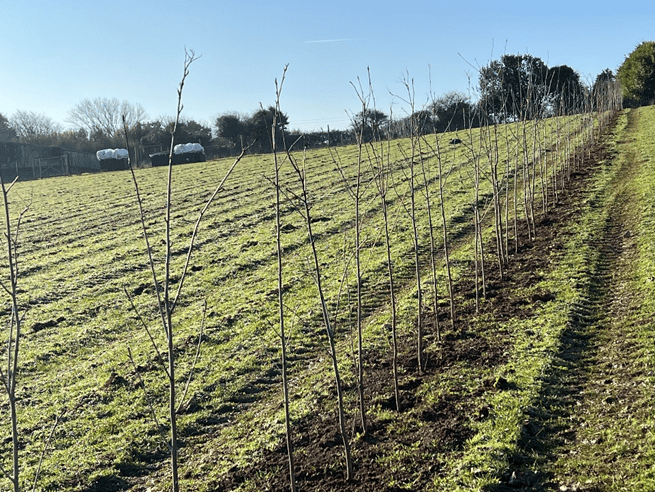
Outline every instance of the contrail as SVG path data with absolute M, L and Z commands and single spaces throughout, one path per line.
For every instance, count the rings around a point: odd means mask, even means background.
M 359 39 L 357 38 L 342 38 L 340 39 L 334 39 L 316 40 L 312 40 L 304 41 L 304 43 L 329 43 L 338 42 L 355 41 Z

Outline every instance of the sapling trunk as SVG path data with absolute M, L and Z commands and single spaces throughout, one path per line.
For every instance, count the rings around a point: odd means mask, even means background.
M 380 197 L 382 202 L 382 208 L 384 220 L 385 236 L 385 242 L 388 268 L 389 286 L 391 310 L 392 352 L 392 370 L 394 382 L 394 392 L 397 412 L 401 410 L 399 385 L 398 376 L 398 355 L 397 332 L 397 311 L 394 282 L 393 263 L 391 252 L 391 242 L 388 215 L 388 204 L 386 198 L 386 188 L 385 191 L 380 193 Z
M 275 156 L 275 177 L 276 199 L 276 241 L 278 274 L 278 292 L 279 322 L 282 358 L 282 373 L 283 399 L 285 415 L 285 431 L 288 454 L 290 481 L 291 492 L 296 492 L 294 459 L 293 456 L 293 445 L 290 421 L 289 398 L 287 368 L 287 352 L 284 319 L 283 287 L 282 268 L 281 225 L 280 218 L 280 194 L 279 165 Z
M 394 384 L 394 394 L 397 412 L 401 411 L 400 400 L 400 394 L 398 378 L 398 355 L 397 332 L 397 313 L 395 292 L 393 263 L 391 251 L 391 239 L 388 212 L 388 202 L 386 197 L 388 189 L 388 185 L 392 169 L 390 161 L 390 135 L 387 140 L 386 166 L 382 144 L 380 154 L 375 154 L 375 182 L 380 200 L 384 224 L 385 246 L 387 261 L 387 270 L 388 274 L 391 314 L 392 358 L 392 372 Z
M 361 245 L 361 219 L 360 210 L 361 192 L 362 152 L 364 144 L 363 139 L 363 134 L 366 114 L 368 109 L 365 100 L 360 93 L 360 99 L 362 103 L 362 119 L 358 144 L 357 170 L 356 183 L 353 195 L 355 207 L 355 257 L 357 292 L 357 319 L 358 363 L 357 361 L 358 373 L 358 385 L 360 416 L 363 435 L 367 434 L 366 407 L 364 397 L 363 342 L 362 323 L 363 314 L 362 299 Z M 372 138 L 376 140 L 375 132 Z
M 481 273 L 482 287 L 483 297 L 486 301 L 487 296 L 486 289 L 486 279 L 485 256 L 485 252 L 483 239 L 482 226 L 482 221 L 479 206 L 476 207 L 478 227 L 478 233 L 480 249 L 480 257 Z
M 545 216 L 547 204 L 546 203 L 546 193 L 547 193 L 545 176 L 544 165 L 544 157 L 542 143 L 539 134 L 539 129 L 536 121 L 534 133 L 535 143 L 534 145 L 535 149 L 534 153 L 535 159 L 537 159 L 539 163 L 539 176 L 541 188 L 542 208 L 542 216 Z
M 442 159 L 440 148 L 439 137 L 435 131 L 436 150 L 437 154 L 439 190 L 439 197 L 442 226 L 443 237 L 444 257 L 446 268 L 448 287 L 449 300 L 450 308 L 451 326 L 454 330 L 455 324 L 455 314 L 454 299 L 453 282 L 450 265 L 449 252 L 448 234 L 445 210 L 444 193 L 444 183 Z
M 511 157 L 509 135 L 509 130 L 506 124 L 504 131 L 505 131 L 506 153 L 505 189 L 505 238 L 504 243 L 506 259 L 506 264 L 509 265 L 509 227 L 510 219 L 509 221 L 510 198 L 509 192 L 510 172 L 511 174 L 510 165 Z
M 343 394 L 333 330 L 331 323 L 322 285 L 321 269 L 312 228 L 311 211 L 305 165 L 301 168 L 294 159 L 292 155 L 287 150 L 287 156 L 298 178 L 301 188 L 301 195 L 298 197 L 302 203 L 303 217 L 307 227 L 308 241 L 311 247 L 315 278 L 324 325 L 329 344 L 329 354 L 332 362 L 336 386 L 339 427 L 343 442 L 346 465 L 346 480 L 350 481 L 353 477 L 352 463 L 349 440 L 346 429 Z
M 554 202 L 557 203 L 559 199 L 558 182 L 558 173 L 560 172 L 561 150 L 562 145 L 561 138 L 561 131 L 560 122 L 561 118 L 558 116 L 556 119 L 556 149 L 554 166 L 553 173 L 553 182 L 554 198 Z
M 514 239 L 514 251 L 516 255 L 518 252 L 518 244 L 519 240 L 518 231 L 518 181 L 519 159 L 519 150 L 520 144 L 518 132 L 516 132 L 516 143 L 515 150 L 514 169 L 513 192 L 513 211 L 514 215 L 513 217 Z
M 357 369 L 357 384 L 359 401 L 360 421 L 363 435 L 367 434 L 366 406 L 364 392 L 365 388 L 364 379 L 363 334 L 363 302 L 362 283 L 361 250 L 362 246 L 361 241 L 362 219 L 360 211 L 362 196 L 362 174 L 363 152 L 365 147 L 364 132 L 368 124 L 368 116 L 370 111 L 368 101 L 372 94 L 372 90 L 369 76 L 369 93 L 366 97 L 362 88 L 358 88 L 352 84 L 362 105 L 360 121 L 353 121 L 353 126 L 360 129 L 356 134 L 357 140 L 357 155 L 355 185 L 351 185 L 345 170 L 337 159 L 333 157 L 333 162 L 342 179 L 347 192 L 353 200 L 354 208 L 355 238 L 354 255 L 356 274 L 356 307 L 357 357 L 355 365 Z M 379 133 L 373 131 L 371 135 L 372 140 L 371 144 L 379 139 Z
M 423 371 L 423 294 L 421 282 L 421 272 L 418 229 L 417 208 L 416 200 L 417 182 L 416 159 L 417 161 L 417 141 L 419 138 L 416 117 L 409 117 L 409 124 L 410 152 L 409 156 L 399 145 L 399 149 L 402 154 L 409 169 L 409 188 L 410 206 L 409 210 L 405 207 L 410 219 L 412 226 L 412 236 L 416 286 L 417 308 L 417 343 L 416 347 L 417 357 L 417 370 L 420 375 Z M 415 100 L 413 81 L 406 77 L 402 82 L 406 89 L 408 94 L 408 98 L 405 102 L 409 104 L 410 110 L 410 116 L 415 114 L 414 108 Z
M 189 73 L 189 67 L 197 58 L 194 52 L 185 50 L 185 56 L 183 76 L 178 88 L 178 96 L 176 117 L 171 137 L 171 147 L 169 153 L 169 166 L 168 166 L 165 220 L 165 249 L 163 293 L 160 293 L 160 284 L 158 280 L 146 225 L 141 196 L 133 167 L 129 165 L 135 190 L 142 230 L 145 243 L 162 326 L 166 339 L 168 361 L 167 365 L 162 363 L 162 369 L 166 375 L 169 388 L 169 397 L 168 408 L 170 431 L 170 440 L 167 444 L 170 451 L 172 488 L 173 492 L 179 492 L 177 411 L 178 407 L 177 402 L 175 372 L 176 372 L 172 315 L 177 305 L 188 269 L 200 223 L 205 213 L 216 196 L 223 188 L 225 182 L 245 153 L 247 149 L 244 149 L 215 190 L 199 214 L 191 236 L 186 259 L 175 296 L 171 298 L 171 274 L 170 270 L 171 252 L 171 239 L 172 167 L 172 159 L 175 140 L 175 132 L 179 123 L 182 107 L 182 93 L 185 81 Z M 144 326 L 158 355 L 159 350 L 144 321 Z M 127 127 L 124 135 L 129 146 Z
M 484 138 L 482 134 L 480 136 L 480 151 L 476 152 L 473 146 L 473 140 L 472 131 L 469 127 L 469 136 L 474 167 L 474 191 L 473 208 L 474 234 L 474 246 L 475 286 L 475 301 L 476 313 L 479 313 L 479 295 L 480 285 L 479 270 L 481 273 L 481 281 L 484 297 L 486 297 L 484 262 L 484 255 L 482 249 L 482 235 L 479 209 L 480 169 L 480 159 Z
M 171 143 L 169 151 L 165 221 L 165 246 L 163 307 L 165 318 L 164 329 L 166 333 L 168 358 L 169 402 L 170 443 L 171 469 L 173 492 L 179 492 L 178 454 L 176 404 L 175 359 L 172 317 L 172 308 L 170 296 L 171 222 L 172 186 L 172 158 L 174 150 L 175 136 L 182 109 L 182 94 L 185 81 L 189 73 L 189 66 L 195 59 L 194 54 L 185 53 L 183 76 L 177 91 L 178 95 L 176 117 L 171 136 Z M 155 289 L 159 288 L 155 282 Z
M 437 337 L 437 340 L 441 341 L 441 333 L 438 312 L 438 293 L 437 282 L 436 259 L 436 253 L 432 212 L 431 199 L 428 175 L 426 169 L 425 160 L 420 156 L 421 168 L 424 183 L 423 192 L 426 201 L 426 205 L 430 246 L 430 260 L 432 280 L 433 290 L 433 302 L 434 324 Z M 422 155 L 419 139 L 419 155 Z
M 479 311 L 479 302 L 480 280 L 479 276 L 480 266 L 480 255 L 481 237 L 479 207 L 479 156 L 474 156 L 474 198 L 473 209 L 474 231 L 474 240 L 475 244 L 474 251 L 475 259 L 474 263 L 475 267 L 475 308 L 477 314 Z M 482 265 L 482 284 L 484 287 L 484 268 Z
M 413 138 L 412 139 L 412 150 L 410 164 L 410 189 L 411 215 L 414 258 L 417 295 L 417 363 L 419 375 L 423 370 L 423 362 L 422 358 L 423 346 L 423 308 L 420 261 L 418 231 L 416 211 L 416 199 L 415 166 L 415 150 Z
M 547 213 L 550 203 L 549 199 L 550 177 L 548 163 L 548 156 L 550 147 L 548 146 L 549 141 L 548 139 L 547 124 L 543 124 L 543 149 L 544 169 L 545 179 L 543 185 L 545 188 L 544 192 L 545 196 L 545 209 L 544 213 Z
M 358 345 L 358 385 L 360 412 L 362 431 L 364 435 L 367 433 L 366 412 L 366 408 L 364 396 L 363 344 L 362 321 L 363 315 L 362 292 L 361 250 L 361 218 L 360 211 L 361 189 L 361 163 L 362 159 L 360 147 L 358 158 L 356 187 L 355 198 L 355 220 L 356 224 L 355 239 L 355 258 L 356 270 L 357 292 L 357 323 Z
M 529 240 L 532 241 L 532 232 L 529 209 L 530 180 L 529 173 L 529 167 L 528 150 L 526 120 L 524 119 L 522 123 L 522 145 L 523 167 L 523 201 L 526 224 Z
M 566 137 L 566 153 L 567 157 L 566 162 L 566 171 L 562 177 L 562 189 L 564 189 L 566 185 L 566 181 L 570 178 L 571 168 L 572 153 L 571 130 L 571 122 L 569 117 L 566 122 L 567 126 Z
M 416 143 L 418 136 L 418 131 L 415 118 L 410 118 L 410 137 L 411 155 L 409 156 L 410 186 L 409 192 L 410 196 L 410 217 L 412 225 L 412 232 L 417 298 L 417 365 L 418 373 L 422 375 L 423 369 L 423 297 L 421 279 L 421 273 L 420 258 L 416 203 L 416 159 L 417 155 L 416 150 Z M 413 81 L 405 79 L 403 83 L 408 91 L 411 114 L 414 114 L 414 94 Z
M 7 339 L 7 366 L 5 371 L 0 368 L 0 378 L 9 401 L 9 410 L 11 425 L 12 463 L 12 470 L 10 474 L 3 467 L 0 471 L 11 481 L 14 492 L 20 491 L 19 443 L 18 416 L 16 401 L 17 375 L 18 368 L 22 318 L 19 311 L 18 296 L 18 274 L 17 251 L 20 223 L 27 208 L 20 214 L 17 222 L 15 234 L 12 236 L 8 195 L 11 188 L 16 183 L 17 178 L 7 187 L 0 174 L 0 187 L 2 191 L 5 223 L 5 234 L 7 253 L 7 261 L 9 282 L 8 286 L 3 280 L 0 284 L 9 297 L 11 304 L 11 317 L 9 323 L 9 331 Z
M 271 128 L 271 143 L 274 160 L 274 175 L 276 227 L 276 247 L 277 265 L 279 329 L 282 357 L 281 355 L 283 399 L 285 417 L 285 432 L 288 455 L 290 486 L 291 492 L 296 492 L 296 483 L 290 415 L 287 373 L 287 350 L 285 330 L 283 287 L 281 232 L 280 163 L 279 165 L 276 143 L 277 116 L 280 112 L 280 101 L 281 91 L 284 80 L 284 74 L 278 87 L 276 79 L 276 109 Z M 286 66 L 284 72 L 286 75 Z
M 536 220 L 537 198 L 537 181 L 538 177 L 537 174 L 539 170 L 537 164 L 538 163 L 536 142 L 537 136 L 534 132 L 534 128 L 533 127 L 532 139 L 532 152 L 530 165 L 532 169 L 530 185 L 530 217 L 533 233 L 533 239 L 536 239 L 537 234 L 536 231 Z M 532 123 L 536 126 L 536 121 Z
M 494 220 L 493 224 L 494 228 L 498 263 L 501 279 L 504 278 L 504 260 L 502 230 L 502 213 L 500 203 L 500 198 L 497 169 L 499 156 L 497 126 L 494 122 L 493 128 L 494 128 L 493 134 L 488 126 L 480 131 L 482 142 L 482 136 L 486 134 L 485 143 L 485 149 L 489 167 L 489 175 L 492 186 L 492 200 L 494 215 Z
M 493 191 L 496 243 L 499 265 L 500 278 L 504 280 L 504 270 L 506 263 L 506 255 L 504 249 L 503 224 L 502 211 L 501 194 L 498 175 L 499 158 L 498 133 L 498 125 L 494 123 L 494 146 L 492 159 L 490 159 L 491 169 L 491 174 Z

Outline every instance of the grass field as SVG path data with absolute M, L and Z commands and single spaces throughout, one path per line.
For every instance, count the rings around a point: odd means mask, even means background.
M 471 298 L 473 162 L 483 148 L 479 130 L 443 135 L 441 150 L 446 175 L 445 200 L 447 227 L 453 242 L 452 266 L 458 294 L 459 324 L 437 344 L 432 325 L 428 324 L 426 374 L 419 377 L 412 362 L 416 312 L 411 226 L 407 212 L 409 140 L 384 144 L 394 168 L 394 187 L 390 194 L 394 241 L 392 251 L 400 291 L 401 339 L 404 352 L 401 379 L 407 407 L 400 415 L 389 408 L 390 382 L 386 262 L 380 205 L 369 168 L 365 170 L 363 276 L 369 413 L 375 429 L 366 439 L 353 432 L 356 481 L 351 490 L 394 490 L 491 488 L 515 478 L 528 487 L 558 485 L 583 472 L 553 458 L 562 442 L 535 443 L 534 426 L 562 425 L 564 418 L 540 402 L 553 392 L 548 379 L 566 380 L 560 356 L 581 311 L 595 320 L 579 322 L 582 331 L 595 331 L 596 314 L 608 306 L 606 299 L 614 284 L 599 289 L 591 279 L 615 270 L 601 263 L 605 224 L 633 210 L 634 254 L 623 266 L 625 298 L 645 298 L 625 315 L 639 347 L 651 339 L 648 315 L 652 300 L 652 210 L 647 186 L 655 153 L 647 137 L 655 113 L 649 108 L 622 114 L 612 135 L 605 137 L 606 152 L 590 158 L 575 197 L 565 198 L 552 215 L 565 218 L 541 237 L 542 257 L 529 249 L 518 254 L 506 284 L 489 277 L 493 293 L 476 315 Z M 45 447 L 38 490 L 165 490 L 169 485 L 165 440 L 167 388 L 156 355 L 123 290 L 127 291 L 162 346 L 163 341 L 132 180 L 128 171 L 18 182 L 10 192 L 13 216 L 29 205 L 20 233 L 20 301 L 26 312 L 18 383 L 22 470 L 25 483 L 31 483 Z M 282 451 L 283 421 L 280 380 L 273 188 L 266 179 L 274 174 L 271 155 L 246 156 L 204 218 L 174 324 L 179 386 L 192 376 L 185 410 L 179 415 L 183 490 L 277 490 L 286 478 Z M 303 220 L 288 200 L 283 207 L 285 298 L 288 314 L 292 417 L 298 442 L 297 459 L 302 490 L 338 490 L 344 485 L 340 449 L 336 444 L 332 381 Z M 335 315 L 349 421 L 356 421 L 354 351 L 353 206 L 331 154 L 325 149 L 296 155 L 305 160 L 312 199 L 316 240 L 330 306 Z M 190 234 L 199 211 L 233 161 L 225 160 L 174 167 L 171 247 L 174 282 L 178 282 Z M 548 120 L 532 131 L 535 146 L 515 147 L 520 125 L 500 126 L 498 155 L 523 162 L 522 151 L 560 165 L 586 135 L 581 116 Z M 160 272 L 162 267 L 166 168 L 137 170 L 153 252 Z M 419 147 L 434 203 L 438 203 L 434 136 Z M 421 254 L 428 282 L 428 231 L 424 197 L 418 193 Z M 357 147 L 334 148 L 349 180 L 355 177 Z M 618 181 L 635 195 L 625 206 L 614 205 Z M 445 268 L 439 265 L 440 308 L 447 312 Z M 626 480 L 650 484 L 651 474 L 625 469 Z M 200 356 L 192 372 L 206 299 L 207 305 Z M 9 467 L 11 440 L 0 441 L 3 466 Z M 491 184 L 484 178 L 480 191 L 485 208 L 490 203 Z M 282 178 L 290 190 L 298 189 L 288 164 Z M 2 402 L 3 436 L 8 434 L 7 405 Z M 598 460 L 591 455 L 580 459 L 581 470 Z M 644 369 L 642 383 L 652 385 L 652 371 Z M 642 439 L 652 440 L 651 424 L 646 424 Z M 465 142 L 454 147 L 445 143 L 456 136 Z M 650 352 L 638 352 L 650 368 Z M 492 227 L 488 225 L 484 236 L 491 242 Z M 573 135 L 567 147 L 561 134 Z M 635 179 L 623 177 L 629 167 Z

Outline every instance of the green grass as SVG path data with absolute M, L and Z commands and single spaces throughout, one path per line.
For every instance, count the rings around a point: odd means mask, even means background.
M 610 329 L 599 341 L 597 365 L 603 368 L 603 389 L 599 390 L 597 384 L 590 387 L 591 400 L 602 409 L 597 415 L 593 413 L 579 439 L 584 445 L 579 457 L 567 463 L 558 463 L 559 468 L 568 475 L 579 472 L 582 482 L 593 480 L 606 489 L 649 490 L 655 488 L 655 470 L 653 466 L 655 434 L 652 410 L 655 358 L 652 347 L 655 336 L 655 324 L 651 318 L 655 305 L 655 292 L 652 280 L 655 252 L 652 247 L 654 236 L 655 202 L 652 197 L 652 188 L 655 183 L 655 144 L 652 137 L 652 129 L 655 122 L 655 111 L 650 107 L 631 111 L 625 129 L 616 136 L 616 166 L 623 170 L 613 190 L 614 198 L 620 205 L 621 217 L 627 231 L 625 239 L 626 257 L 616 274 L 615 309 L 612 317 L 600 318 Z M 598 377 L 592 368 L 590 378 Z
M 505 366 L 498 369 L 496 377 L 504 377 L 511 386 L 511 390 L 493 393 L 485 402 L 492 409 L 491 417 L 476 424 L 476 434 L 469 443 L 462 460 L 458 462 L 447 479 L 435 481 L 435 490 L 483 490 L 492 485 L 499 483 L 502 477 L 511 467 L 513 457 L 520 453 L 519 444 L 522 426 L 528 413 L 539 404 L 543 377 L 553 371 L 564 333 L 577 306 L 584 302 L 585 290 L 590 271 L 588 267 L 595 253 L 591 248 L 591 239 L 598 234 L 602 227 L 604 210 L 590 207 L 583 214 L 581 221 L 570 225 L 562 233 L 563 237 L 570 238 L 561 257 L 555 254 L 551 261 L 557 266 L 545 272 L 544 279 L 535 285 L 530 292 L 523 291 L 517 295 L 529 296 L 532 292 L 550 292 L 556 299 L 540 307 L 533 305 L 525 307 L 533 313 L 525 319 L 514 319 L 502 324 L 493 319 L 488 321 L 498 329 L 509 330 L 514 341 L 512 356 Z M 602 201 L 609 188 L 612 174 L 601 167 L 595 178 L 595 189 L 590 195 Z
M 167 453 L 146 401 L 151 401 L 160 422 L 165 423 L 166 387 L 146 334 L 129 307 L 123 288 L 134 294 L 135 303 L 163 346 L 133 187 L 127 171 L 16 183 L 11 195 L 13 216 L 30 204 L 20 235 L 20 301 L 26 312 L 19 378 L 21 453 L 24 480 L 32 481 L 41 451 L 57 415 L 62 418 L 49 445 L 39 483 L 42 490 L 85 490 L 93 481 L 116 476 L 129 467 L 159 466 Z M 201 490 L 232 467 L 241 466 L 276 445 L 284 427 L 279 408 L 273 191 L 262 176 L 272 174 L 272 157 L 259 155 L 246 157 L 204 219 L 190 273 L 174 322 L 179 385 L 188 377 L 200 324 L 202 299 L 208 300 L 206 337 L 189 391 L 200 403 L 200 410 L 180 417 L 180 433 L 187 444 L 180 453 L 185 487 Z M 311 399 L 328 394 L 331 384 L 304 226 L 301 217 L 286 203 L 282 223 L 293 228 L 282 237 L 290 335 L 292 411 L 295 420 L 312 413 Z M 307 163 L 310 191 L 314 201 L 315 233 L 331 308 L 336 305 L 348 251 L 352 249 L 352 203 L 327 151 L 308 151 Z M 472 252 L 465 238 L 470 230 L 472 190 L 472 148 L 479 148 L 479 131 L 457 135 L 466 145 L 442 147 L 444 167 L 448 172 L 445 203 L 449 232 L 462 247 L 453 256 L 456 282 L 466 273 Z M 191 231 L 197 214 L 232 161 L 223 160 L 175 167 L 172 214 L 173 280 L 177 282 Z M 389 319 L 386 297 L 386 260 L 381 233 L 381 211 L 371 185 L 361 207 L 366 217 L 364 263 L 367 350 L 389 350 L 379 328 Z M 400 288 L 401 331 L 408 337 L 414 328 L 415 310 L 410 222 L 402 206 L 407 201 L 407 166 L 398 147 L 408 148 L 407 140 L 394 142 L 390 149 L 398 188 L 390 193 L 394 223 L 393 255 Z M 516 411 L 528 402 L 543 358 L 556 344 L 557 333 L 551 331 L 564 313 L 542 313 L 544 334 L 537 348 L 517 353 L 510 363 L 520 390 L 514 400 L 494 402 L 508 421 L 501 425 L 516 433 Z M 166 169 L 154 168 L 136 171 L 159 275 L 162 279 L 162 240 Z M 345 382 L 355 380 L 349 355 L 347 301 L 342 298 L 338 326 Z M 557 150 L 557 134 L 566 126 L 554 118 L 543 125 L 538 137 L 543 146 Z M 505 453 L 511 451 L 493 428 L 487 443 L 483 428 L 471 445 L 491 447 Z M 569 270 L 561 269 L 550 281 L 558 284 L 558 299 L 577 300 L 567 281 Z M 337 149 L 349 177 L 355 168 L 356 147 Z M 431 178 L 430 189 L 436 194 L 435 158 L 423 147 Z M 420 244 L 427 245 L 427 221 L 420 196 Z M 166 488 L 166 471 L 158 469 L 152 491 Z M 297 188 L 288 164 L 282 178 L 290 188 Z M 517 155 L 500 137 L 500 156 Z M 138 377 L 128 359 L 127 347 L 131 347 L 140 373 Z M 0 444 L 4 467 L 8 465 L 9 443 Z M 512 136 L 520 131 L 517 124 L 500 127 Z M 475 464 L 492 475 L 498 464 Z M 580 116 L 568 120 L 573 131 L 583 123 Z M 35 332 L 33 325 L 51 320 L 53 325 Z M 253 403 L 247 400 L 253 389 L 264 395 Z M 492 188 L 485 179 L 480 193 L 488 197 Z M 508 328 L 520 334 L 524 326 L 511 322 Z M 440 291 L 445 293 L 445 273 L 440 271 Z M 345 291 L 354 292 L 354 282 L 350 274 Z M 519 338 L 515 344 L 519 349 L 530 342 Z M 572 258 L 567 269 L 575 270 L 577 260 Z M 112 373 L 123 378 L 111 385 Z M 425 388 L 425 398 L 437 397 Z M 3 436 L 9 432 L 3 417 Z M 553 156 L 565 155 L 563 146 Z M 573 146 L 583 137 L 577 132 Z M 427 247 L 420 254 L 427 261 Z M 354 406 L 354 393 L 347 402 Z

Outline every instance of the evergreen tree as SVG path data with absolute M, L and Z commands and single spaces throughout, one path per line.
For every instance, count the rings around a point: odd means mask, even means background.
M 627 105 L 641 105 L 652 104 L 655 100 L 655 42 L 651 41 L 641 43 L 631 54 L 627 56 L 617 73 L 617 77 L 623 88 L 624 103 Z

